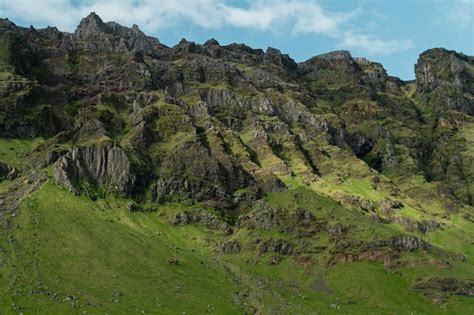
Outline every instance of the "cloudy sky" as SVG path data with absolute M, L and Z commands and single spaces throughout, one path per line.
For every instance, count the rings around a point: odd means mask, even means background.
M 163 44 L 174 46 L 182 37 L 200 43 L 212 37 L 222 43 L 243 42 L 255 48 L 277 47 L 297 61 L 304 61 L 312 56 L 332 50 L 345 49 L 350 50 L 353 56 L 361 56 L 383 63 L 390 74 L 406 79 L 414 79 L 413 66 L 420 52 L 433 47 L 443 47 L 474 55 L 474 0 L 344 0 L 340 1 L 286 0 L 128 0 L 115 1 L 86 0 L 0 0 L 0 17 L 7 17 L 18 25 L 40 28 L 50 25 L 69 32 L 73 32 L 81 18 L 94 11 L 105 21 L 115 21 L 128 26 L 136 23 L 145 33 L 159 38 Z

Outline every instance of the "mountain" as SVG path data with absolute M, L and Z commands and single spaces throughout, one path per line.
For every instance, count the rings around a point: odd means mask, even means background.
M 254 49 L 243 44 L 220 45 L 214 38 L 201 45 L 184 39 L 171 49 L 141 32 L 136 25 L 128 28 L 91 14 L 82 20 L 74 33 L 64 33 L 53 27 L 39 29 L 18 27 L 7 19 L 0 20 L 0 283 L 0 313 L 107 313 L 326 314 L 330 313 L 373 314 L 468 314 L 474 307 L 474 164 L 474 57 L 437 47 L 421 53 L 415 68 L 416 80 L 407 82 L 388 75 L 381 64 L 353 56 L 347 51 L 330 52 L 299 63 L 274 48 Z

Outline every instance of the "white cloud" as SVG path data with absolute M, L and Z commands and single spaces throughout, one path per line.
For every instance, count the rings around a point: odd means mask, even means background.
M 352 12 L 344 13 L 326 11 L 320 4 L 310 1 L 295 0 L 285 1 L 276 1 L 262 0 L 260 1 L 255 1 L 247 8 L 232 7 L 226 5 L 222 5 L 225 16 L 225 23 L 231 25 L 239 27 L 247 27 L 256 28 L 262 30 L 268 30 L 282 25 L 286 26 L 290 25 L 290 30 L 294 33 L 313 33 L 324 34 L 330 36 L 336 36 L 342 24 L 355 16 L 360 9 L 357 9 Z
M 19 0 L 0 2 L 0 16 L 25 20 L 37 25 L 53 25 L 65 31 L 74 31 L 81 18 L 94 11 L 105 21 L 116 21 L 125 25 L 138 24 L 143 30 L 150 32 L 175 26 L 182 20 L 186 20 L 203 27 L 217 27 L 221 25 L 222 19 L 222 13 L 216 10 L 219 6 L 219 0 L 203 0 L 199 1 L 189 0 L 177 0 L 173 1 L 163 0 L 118 0 L 113 1 L 87 0 L 78 3 L 71 0 L 49 0 L 35 1 Z
M 410 40 L 381 40 L 372 36 L 368 35 L 360 34 L 355 34 L 351 32 L 346 32 L 343 37 L 342 41 L 337 44 L 337 47 L 343 49 L 357 49 L 373 55 L 378 54 L 388 54 L 393 53 L 399 51 L 403 51 L 414 47 Z
M 53 25 L 62 30 L 73 32 L 81 18 L 94 11 L 105 21 L 113 20 L 125 25 L 137 24 L 147 33 L 155 33 L 159 30 L 170 29 L 184 22 L 190 23 L 205 28 L 218 28 L 226 26 L 264 31 L 277 31 L 289 34 L 320 34 L 331 37 L 339 41 L 338 47 L 353 48 L 363 50 L 370 54 L 391 53 L 413 47 L 409 41 L 392 40 L 384 41 L 362 33 L 352 33 L 348 31 L 350 22 L 363 13 L 360 7 L 348 12 L 333 12 L 325 10 L 320 3 L 310 0 L 252 0 L 245 6 L 235 6 L 224 0 L 115 0 L 111 1 L 91 0 L 86 0 L 79 2 L 72 0 L 55 0 L 29 1 L 23 0 L 11 1 L 0 1 L 0 16 L 27 21 L 36 25 Z

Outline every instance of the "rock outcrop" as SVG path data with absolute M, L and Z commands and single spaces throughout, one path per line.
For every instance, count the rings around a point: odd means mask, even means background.
M 445 110 L 450 109 L 454 109 L 462 111 L 474 116 L 474 104 L 473 100 L 474 90 L 473 80 L 474 74 L 473 70 L 474 62 L 474 58 L 470 56 L 440 48 L 435 48 L 422 53 L 415 67 L 415 72 L 417 80 L 417 91 L 421 94 L 431 93 L 432 95 L 430 102 L 436 112 L 440 113 Z
M 259 248 L 259 254 L 262 255 L 268 252 L 278 253 L 284 255 L 291 255 L 294 253 L 294 249 L 292 244 L 288 241 L 283 239 L 272 239 L 265 241 Z
M 435 277 L 420 281 L 412 286 L 414 289 L 422 292 L 426 296 L 432 299 L 433 302 L 438 303 L 442 303 L 446 301 L 447 295 L 457 295 L 470 297 L 474 297 L 474 281 L 465 281 L 450 277 L 446 278 L 439 278 Z
M 69 190 L 77 193 L 82 190 L 84 184 L 89 184 L 96 187 L 100 186 L 107 187 L 120 193 L 130 194 L 136 189 L 137 178 L 134 172 L 133 167 L 124 150 L 109 143 L 108 144 L 96 145 L 85 147 L 75 146 L 67 153 L 59 158 L 54 164 L 54 176 L 55 180 Z

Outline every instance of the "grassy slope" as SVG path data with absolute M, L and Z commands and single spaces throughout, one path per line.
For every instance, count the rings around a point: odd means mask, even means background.
M 108 203 L 97 204 L 83 197 L 73 196 L 48 181 L 43 187 L 23 203 L 20 214 L 14 221 L 15 227 L 12 232 L 15 242 L 0 244 L 6 249 L 4 259 L 10 256 L 2 270 L 0 281 L 6 285 L 0 286 L 0 309 L 2 313 L 10 310 L 13 303 L 29 312 L 75 312 L 80 313 L 84 310 L 91 312 L 135 313 L 143 310 L 147 312 L 203 313 L 214 308 L 216 313 L 239 313 L 238 308 L 231 303 L 233 291 L 231 278 L 213 261 L 208 239 L 213 234 L 205 234 L 196 227 L 190 226 L 176 228 L 170 225 L 166 219 L 159 216 L 174 209 L 162 208 L 158 214 L 128 213 L 121 200 L 113 200 Z M 178 265 L 170 264 L 167 260 L 174 257 L 180 261 Z M 57 300 L 53 299 L 44 292 L 57 294 Z M 31 294 L 36 290 L 44 293 Z M 97 306 L 86 306 L 91 303 Z
M 282 312 L 297 314 L 312 313 L 316 310 L 323 313 L 362 313 L 435 314 L 465 314 L 473 305 L 472 299 L 452 296 L 441 308 L 409 288 L 415 278 L 433 274 L 449 276 L 460 271 L 468 278 L 472 270 L 463 265 L 453 270 L 441 270 L 422 264 L 418 267 L 404 267 L 397 273 L 384 271 L 382 264 L 364 261 L 327 267 L 324 262 L 325 253 L 313 255 L 314 263 L 304 264 L 288 256 L 275 266 L 268 266 L 269 253 L 259 257 L 253 250 L 245 250 L 238 254 L 218 256 L 212 250 L 223 235 L 194 225 L 172 226 L 169 221 L 172 214 L 183 209 L 180 205 L 162 206 L 156 213 L 129 213 L 124 206 L 126 200 L 116 199 L 94 202 L 84 197 L 73 196 L 48 180 L 41 189 L 24 201 L 9 238 L 2 234 L 0 246 L 5 250 L 0 255 L 1 265 L 0 310 L 2 314 L 12 312 L 12 303 L 27 313 L 81 313 L 85 310 L 89 313 L 154 313 L 192 314 L 211 312 L 218 314 L 239 314 L 244 310 L 232 303 L 234 293 L 239 293 L 240 301 L 250 304 L 265 314 Z M 354 231 L 354 237 L 363 238 L 370 234 L 386 237 L 397 232 L 388 228 L 371 225 L 369 221 L 353 212 L 337 206 L 329 199 L 300 188 L 297 205 L 291 191 L 269 195 L 268 202 L 290 209 L 303 206 L 321 220 L 335 214 L 337 221 L 359 220 L 359 226 Z M 316 245 L 327 245 L 326 232 L 309 240 Z M 243 228 L 235 237 L 243 241 L 252 239 Z M 257 231 L 264 237 L 279 235 L 276 231 Z M 170 264 L 167 259 L 175 257 L 180 261 L 178 265 Z M 234 283 L 232 276 L 240 281 Z
M 308 266 L 291 259 L 285 259 L 282 264 L 268 267 L 267 261 L 268 257 L 262 257 L 255 266 L 246 264 L 246 270 L 255 274 L 276 282 L 277 287 L 284 283 L 287 287 L 302 288 L 287 292 L 286 300 L 296 300 L 294 304 L 302 306 L 301 312 L 318 308 L 323 314 L 338 311 L 357 314 L 383 314 L 387 313 L 410 314 L 464 314 L 474 305 L 473 299 L 462 297 L 450 297 L 449 303 L 442 306 L 435 305 L 419 294 L 409 288 L 418 277 L 438 276 L 445 277 L 453 276 L 471 279 L 474 275 L 471 260 L 467 264 L 451 261 L 453 268 L 443 269 L 427 264 L 425 255 L 421 252 L 416 252 L 405 257 L 413 264 L 398 269 L 394 272 L 385 271 L 382 263 L 365 261 L 341 264 L 329 267 L 324 264 L 325 253 L 310 256 L 315 261 Z M 381 239 L 400 234 L 400 232 L 387 226 L 375 224 L 360 214 L 340 207 L 332 200 L 315 194 L 305 189 L 297 188 L 298 196 L 295 200 L 292 190 L 268 196 L 269 203 L 288 209 L 304 208 L 311 211 L 317 219 L 326 219 L 330 222 L 339 222 L 345 225 L 352 224 L 350 237 L 356 239 Z M 315 245 L 326 245 L 325 236 L 318 235 L 307 241 Z M 314 290 L 309 287 L 316 282 L 320 282 L 325 289 Z M 239 258 L 228 258 L 237 261 Z M 465 241 L 462 245 L 467 246 Z

